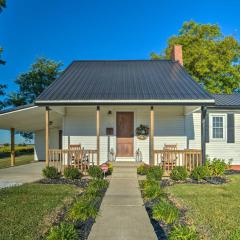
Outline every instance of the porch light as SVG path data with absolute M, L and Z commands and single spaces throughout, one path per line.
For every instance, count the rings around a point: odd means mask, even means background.
M 108 115 L 111 115 L 112 113 L 112 111 L 110 109 L 108 112 Z

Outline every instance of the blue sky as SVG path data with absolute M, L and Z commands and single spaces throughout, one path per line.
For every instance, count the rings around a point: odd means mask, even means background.
M 66 1 L 62 0 L 25 0 L 21 1 L 13 0 L 7 0 L 7 7 L 0 15 L 0 46 L 4 47 L 3 59 L 7 62 L 5 66 L 0 66 L 0 83 L 4 83 L 8 85 L 8 92 L 16 90 L 15 80 L 17 75 L 27 70 L 37 57 L 43 56 L 63 63 L 65 68 L 72 60 L 81 59 L 148 59 L 151 51 L 161 52 L 166 46 L 167 39 L 172 35 L 177 33 L 183 22 L 191 19 L 201 23 L 218 23 L 221 27 L 225 35 L 234 34 L 239 40 L 240 28 L 240 1 L 236 0 L 203 0 L 199 1 L 189 0 L 182 1 L 172 0 L 123 0 L 119 1 L 111 0 L 70 0 Z M 0 143 L 5 142 L 9 140 L 9 132 L 0 132 Z M 22 141 L 19 137 L 17 141 Z

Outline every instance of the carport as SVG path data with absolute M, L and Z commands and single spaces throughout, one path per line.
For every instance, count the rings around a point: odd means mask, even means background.
M 15 166 L 15 133 L 19 131 L 26 132 L 31 132 L 35 133 L 41 131 L 47 133 L 46 126 L 52 129 L 57 129 L 61 128 L 62 122 L 62 112 L 56 107 L 51 113 L 51 120 L 48 115 L 48 120 L 46 123 L 46 111 L 45 107 L 40 107 L 32 104 L 23 106 L 0 111 L 0 129 L 7 130 L 11 130 L 11 166 Z M 35 156 L 36 154 L 36 145 L 35 147 Z M 43 160 L 45 159 L 40 159 Z

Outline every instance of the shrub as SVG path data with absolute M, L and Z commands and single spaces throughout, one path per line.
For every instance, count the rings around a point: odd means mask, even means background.
M 165 199 L 161 199 L 153 208 L 152 211 L 153 219 L 157 220 L 158 221 L 162 221 L 166 223 L 167 224 L 173 224 L 179 217 L 179 212 L 178 208 L 177 208 Z
M 207 166 L 199 166 L 197 167 L 193 170 L 191 174 L 191 178 L 197 180 L 204 179 L 209 176 L 209 171 Z
M 49 166 L 45 167 L 42 171 L 44 177 L 52 179 L 56 179 L 60 178 L 60 174 L 57 169 L 58 168 L 56 168 L 52 166 Z
M 79 239 L 78 235 L 76 230 L 72 224 L 64 223 L 59 224 L 61 225 L 52 228 L 49 235 L 48 235 L 46 239 L 49 240 L 75 240 Z
M 96 203 L 99 198 L 94 197 L 96 196 L 91 196 L 88 194 L 84 195 L 73 205 L 73 206 L 69 211 L 67 216 L 69 220 L 76 221 L 82 221 L 82 222 L 86 221 L 90 218 L 96 218 L 98 211 L 97 206 L 96 208 Z
M 64 169 L 64 177 L 68 179 L 72 179 L 72 180 L 81 178 L 82 176 L 82 175 L 79 170 L 79 169 L 71 167 L 68 167 Z
M 148 168 L 146 176 L 147 180 L 154 181 L 159 181 L 161 180 L 163 175 L 163 171 L 162 168 L 161 168 L 157 166 L 152 166 L 154 167 L 150 167 Z
M 213 176 L 221 176 L 223 175 L 225 170 L 228 168 L 228 164 L 222 159 L 217 159 L 215 158 L 211 161 L 207 161 L 206 166 L 208 167 L 210 175 Z
M 104 175 L 103 176 L 103 172 L 99 166 L 90 166 L 88 170 L 88 174 L 94 179 L 102 179 Z
M 147 173 L 147 169 L 148 171 L 149 166 L 145 164 L 140 164 L 142 165 L 138 166 L 137 170 L 137 174 L 142 175 L 146 175 Z
M 181 180 L 186 180 L 187 176 L 188 178 L 188 173 L 185 167 L 179 166 L 175 166 L 170 175 L 171 179 L 178 181 Z
M 94 180 L 90 181 L 88 188 L 89 187 L 93 187 L 97 189 L 98 190 L 106 189 L 107 188 L 109 183 L 108 182 L 107 180 L 101 179 L 97 179 L 99 180 Z
M 97 180 L 93 180 L 90 182 L 86 191 L 85 194 L 91 196 L 93 198 L 99 196 L 101 196 L 102 192 L 102 190 L 106 189 L 108 186 L 108 181 L 101 179 Z
M 240 228 L 235 229 L 233 232 L 231 232 L 229 239 L 230 240 L 239 240 L 240 238 Z
M 162 193 L 162 191 L 158 182 L 154 181 L 145 181 L 145 182 L 143 186 L 144 197 L 150 200 L 152 200 L 158 198 Z
M 198 234 L 197 236 L 196 230 L 192 227 L 184 226 L 178 225 L 180 226 L 175 226 L 171 232 L 170 231 L 169 238 L 167 239 L 172 240 L 195 240 L 199 239 Z

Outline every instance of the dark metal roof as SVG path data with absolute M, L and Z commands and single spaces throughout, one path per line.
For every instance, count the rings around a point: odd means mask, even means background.
M 0 111 L 0 115 L 3 114 L 12 112 L 21 110 L 33 107 L 36 105 L 34 103 L 32 104 L 23 105 L 21 106 L 8 108 Z
M 147 100 L 194 100 L 208 102 L 214 101 L 211 95 L 207 92 L 198 84 L 194 81 L 179 63 L 169 60 L 117 60 L 115 61 L 75 61 L 64 71 L 62 75 L 47 88 L 36 100 L 36 104 L 55 102 L 60 102 L 64 103 L 77 101 L 80 102 L 100 101 L 135 100 L 140 102 Z
M 212 94 L 215 100 L 215 105 L 216 107 L 220 107 L 227 108 L 225 107 L 234 108 L 240 108 L 240 95 L 239 93 L 236 93 L 232 94 Z

